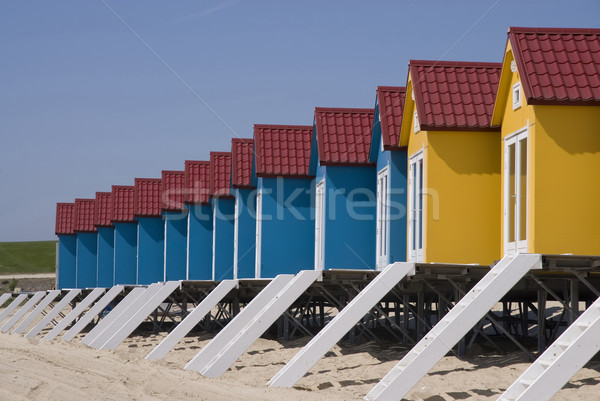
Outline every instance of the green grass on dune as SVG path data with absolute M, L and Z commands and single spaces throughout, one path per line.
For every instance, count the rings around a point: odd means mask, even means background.
M 0 275 L 7 274 L 20 274 L 51 273 L 55 273 L 55 263 L 56 241 L 40 241 L 38 242 L 0 242 Z

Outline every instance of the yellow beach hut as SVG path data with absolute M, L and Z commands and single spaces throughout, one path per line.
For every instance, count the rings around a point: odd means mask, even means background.
M 418 262 L 491 264 L 501 256 L 500 241 L 500 197 L 501 163 L 498 151 L 500 144 L 500 129 L 490 124 L 501 68 L 501 63 L 422 61 L 412 60 L 409 65 L 405 105 L 400 136 L 400 145 L 408 148 L 409 169 L 408 202 L 408 260 Z
M 566 253 L 595 255 L 600 254 L 600 29 L 510 28 L 492 120 L 493 125 L 501 125 L 502 151 L 502 229 L 501 246 L 504 255 L 520 252 L 554 254 Z

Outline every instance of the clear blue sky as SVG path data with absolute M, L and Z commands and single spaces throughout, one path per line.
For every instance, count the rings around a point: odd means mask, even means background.
M 253 123 L 311 124 L 314 106 L 345 107 L 374 107 L 376 85 L 405 85 L 408 59 L 435 59 L 477 61 L 501 61 L 508 26 L 599 27 L 600 1 L 398 1 L 126 1 L 99 1 L 0 1 L 0 241 L 53 240 L 55 203 L 94 196 L 95 192 L 110 190 L 111 184 L 133 184 L 133 177 L 159 177 L 162 169 L 183 169 L 185 159 L 207 159 L 211 150 L 229 150 L 232 136 L 251 137 Z

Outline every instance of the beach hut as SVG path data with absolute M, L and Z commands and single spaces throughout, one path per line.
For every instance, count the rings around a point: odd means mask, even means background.
M 114 286 L 114 247 L 115 229 L 111 222 L 113 211 L 112 192 L 96 192 L 96 196 L 94 218 L 94 223 L 98 232 L 97 241 L 97 286 L 108 288 Z
M 213 222 L 209 195 L 210 189 L 210 161 L 191 161 L 187 160 L 185 164 L 185 180 L 186 186 L 185 203 L 188 211 L 187 232 L 187 262 L 186 275 L 188 280 L 212 280 L 212 252 L 213 236 L 212 232 Z
M 162 170 L 162 216 L 164 220 L 164 281 L 185 280 L 187 275 L 187 214 L 184 204 L 184 195 L 186 191 L 185 178 L 185 171 L 176 171 Z
M 75 199 L 75 206 L 74 210 L 75 216 L 75 224 L 74 231 L 76 235 L 76 288 L 93 288 L 97 286 L 97 244 L 98 240 L 97 231 L 94 223 L 95 203 L 95 199 Z
M 58 248 L 57 285 L 58 289 L 76 288 L 76 245 L 77 239 L 74 230 L 75 217 L 74 214 L 75 203 L 57 203 L 56 215 L 55 232 L 58 238 Z
M 491 125 L 491 116 L 500 74 L 500 63 L 430 61 L 420 61 L 410 60 L 407 88 L 399 146 L 408 146 L 408 206 L 409 211 L 408 244 L 408 261 L 422 262 L 490 264 L 500 258 L 500 159 L 497 151 L 500 146 L 499 127 Z
M 134 218 L 135 196 L 135 190 L 134 186 L 112 185 L 112 191 L 113 211 L 112 222 L 114 228 L 114 284 L 135 285 L 137 281 L 137 224 Z
M 369 161 L 369 154 L 373 127 L 374 109 L 322 108 L 316 107 L 314 119 L 313 142 L 317 144 L 311 155 L 311 173 L 316 174 L 315 205 L 315 253 L 314 266 L 316 270 L 331 269 L 375 269 L 375 263 L 376 202 L 376 163 Z
M 254 143 L 252 139 L 233 138 L 232 143 L 232 169 L 231 176 L 232 190 L 235 197 L 234 236 L 234 258 L 233 263 L 235 279 L 254 278 L 255 274 L 256 219 L 256 187 L 252 185 Z
M 234 246 L 234 233 L 235 199 L 231 192 L 231 152 L 210 152 L 210 195 L 212 208 L 213 224 L 213 238 L 212 279 L 216 281 L 220 281 L 233 278 Z
M 399 137 L 406 89 L 402 87 L 379 86 L 377 90 L 373 128 L 369 159 L 371 163 L 376 163 L 377 177 L 376 236 L 375 247 L 377 268 L 385 268 L 388 264 L 398 261 L 406 261 L 407 209 L 407 156 L 406 147 L 399 146 Z
M 498 185 L 501 189 L 502 235 L 500 240 L 503 255 L 519 252 L 554 254 L 568 253 L 579 254 L 600 254 L 600 209 L 597 204 L 600 193 L 600 75 L 600 29 L 510 28 L 502 65 L 502 72 L 491 124 L 501 126 L 502 146 L 502 180 Z
M 161 216 L 162 179 L 154 178 L 135 178 L 135 219 L 137 222 L 138 235 L 137 283 L 146 285 L 164 280 L 164 240 L 165 224 Z
M 267 125 L 254 125 L 254 140 L 255 146 L 254 161 L 257 191 L 256 210 L 256 237 L 255 278 L 271 278 L 284 273 L 294 274 L 303 269 L 311 268 L 314 263 L 314 228 L 312 196 L 314 178 L 309 171 L 313 126 Z

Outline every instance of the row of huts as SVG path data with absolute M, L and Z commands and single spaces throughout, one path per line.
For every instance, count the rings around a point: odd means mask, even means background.
M 131 186 L 115 185 L 110 192 L 97 192 L 95 198 L 57 204 L 56 231 L 58 238 L 58 288 L 110 287 L 116 284 L 144 284 L 173 280 L 221 280 L 231 278 L 267 278 L 308 269 L 377 269 L 396 261 L 433 263 L 490 264 L 510 253 L 573 254 L 600 255 L 600 29 L 510 28 L 502 63 L 460 62 L 410 60 L 406 87 L 377 87 L 374 109 L 315 108 L 312 126 L 255 125 L 253 138 L 232 138 L 230 152 L 211 152 L 209 161 L 185 161 L 181 171 L 163 171 L 161 178 L 136 178 Z

